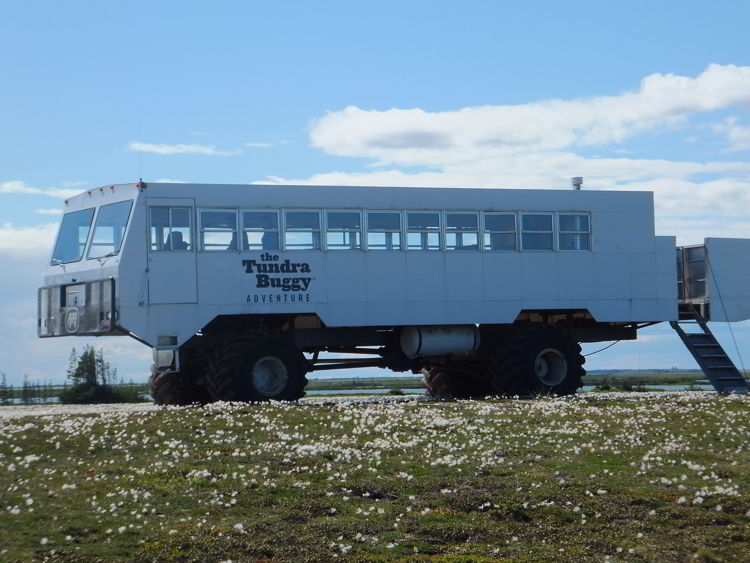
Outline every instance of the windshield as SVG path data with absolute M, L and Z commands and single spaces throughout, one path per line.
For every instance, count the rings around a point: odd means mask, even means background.
M 120 250 L 132 205 L 132 200 L 129 200 L 102 206 L 99 210 L 97 217 L 92 240 L 89 247 L 87 258 L 96 258 L 113 255 L 117 254 Z
M 95 208 L 89 208 L 65 214 L 63 217 L 61 226 L 52 259 L 53 264 L 74 262 L 80 260 L 83 254 L 94 214 Z

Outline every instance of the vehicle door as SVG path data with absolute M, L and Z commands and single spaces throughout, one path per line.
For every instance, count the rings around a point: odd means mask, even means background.
M 146 199 L 149 227 L 148 272 L 148 284 L 149 304 L 166 304 L 197 303 L 196 249 L 194 199 L 190 198 L 163 198 L 151 197 Z

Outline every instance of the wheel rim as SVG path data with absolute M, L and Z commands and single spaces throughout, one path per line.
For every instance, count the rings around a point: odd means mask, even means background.
M 279 394 L 286 387 L 288 380 L 288 372 L 286 366 L 279 358 L 272 356 L 267 356 L 258 360 L 253 367 L 252 372 L 252 383 L 256 390 L 262 395 L 266 397 L 272 397 Z
M 535 361 L 535 373 L 538 380 L 545 385 L 550 387 L 558 385 L 564 381 L 567 374 L 567 362 L 564 355 L 558 349 L 549 348 L 543 350 L 537 354 Z

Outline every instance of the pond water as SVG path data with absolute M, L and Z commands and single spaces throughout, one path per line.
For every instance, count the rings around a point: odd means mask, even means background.
M 306 392 L 306 396 L 327 395 L 343 395 L 364 394 L 369 395 L 388 394 L 391 389 L 381 389 L 360 389 L 338 390 L 312 390 Z M 643 388 L 650 391 L 654 390 L 679 391 L 688 389 L 705 390 L 709 391 L 714 389 L 712 385 L 647 385 Z M 420 388 L 401 389 L 404 394 L 415 395 L 419 395 L 424 394 L 424 389 Z M 578 392 L 590 392 L 595 390 L 596 386 L 588 385 L 581 388 Z M 613 390 L 618 390 L 614 387 Z

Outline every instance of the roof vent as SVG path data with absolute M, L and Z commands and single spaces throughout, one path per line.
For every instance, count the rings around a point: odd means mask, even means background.
M 583 183 L 583 177 L 572 177 L 571 179 L 571 183 L 574 189 L 576 190 L 580 190 Z

